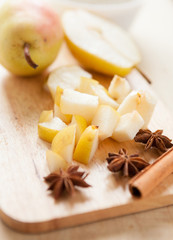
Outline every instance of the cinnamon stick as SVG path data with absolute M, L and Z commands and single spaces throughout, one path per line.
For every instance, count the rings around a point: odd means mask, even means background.
M 129 188 L 132 195 L 136 197 L 143 197 L 147 195 L 157 186 L 168 176 L 173 172 L 173 147 L 166 152 L 162 155 L 152 164 L 147 167 L 134 177 L 133 177 L 129 183 Z

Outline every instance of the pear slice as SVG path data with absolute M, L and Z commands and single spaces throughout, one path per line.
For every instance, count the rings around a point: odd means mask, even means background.
M 74 89 L 74 90 L 79 86 L 80 82 L 80 78 L 81 76 L 92 77 L 92 75 L 84 70 L 80 67 L 76 65 L 71 65 L 73 66 L 66 66 L 60 67 L 52 71 L 49 76 L 47 81 L 47 85 L 52 95 L 53 99 L 54 99 L 56 91 L 56 90 L 58 86 L 63 89 L 66 88 Z
M 52 120 L 53 118 L 53 110 L 46 110 L 42 111 L 41 115 L 40 113 L 39 123 L 46 122 L 48 122 Z
M 91 87 L 94 94 L 95 95 L 99 97 L 99 103 L 102 104 L 106 104 L 111 106 L 116 109 L 119 107 L 119 104 L 109 96 L 107 91 L 103 86 L 99 84 L 98 86 L 92 85 Z
M 111 106 L 107 105 L 100 105 L 92 121 L 92 125 L 100 126 L 99 127 L 99 138 L 101 141 L 113 135 L 113 131 L 118 123 L 118 122 L 120 118 L 120 114 L 114 109 Z
M 143 90 L 137 91 L 133 90 L 123 101 L 120 105 L 117 111 L 122 115 L 129 113 L 135 110 L 138 111 L 144 120 L 144 125 L 141 127 L 146 128 L 150 120 L 156 104 L 156 99 L 153 94 L 152 95 L 149 91 L 145 91 Z
M 98 127 L 96 126 L 88 126 L 82 134 L 76 147 L 73 158 L 77 161 L 84 164 L 88 164 L 93 157 L 97 149 L 98 145 Z
M 50 150 L 47 150 L 46 154 L 46 158 L 49 170 L 51 171 L 49 172 L 55 172 L 59 170 L 60 169 L 66 169 L 68 165 L 68 163 L 58 154 Z
M 60 109 L 60 105 L 61 97 L 63 93 L 63 89 L 58 86 L 56 90 L 55 98 L 54 111 L 54 116 L 58 117 L 63 121 L 68 124 L 69 123 L 70 123 L 72 119 L 72 115 L 68 114 L 63 114 Z
M 68 126 L 59 132 L 54 138 L 52 142 L 51 150 L 56 153 L 60 155 L 60 156 L 64 158 L 64 160 L 68 162 L 69 163 L 71 163 L 74 149 L 75 141 L 76 129 L 76 125 L 72 125 Z
M 108 90 L 109 93 L 112 98 L 116 99 L 117 103 L 119 103 L 120 104 L 129 93 L 131 89 L 129 84 L 127 80 L 126 79 L 121 77 L 117 75 L 115 75 L 110 84 Z
M 100 83 L 96 80 L 91 78 L 84 77 L 81 77 L 80 80 L 80 84 L 78 88 L 76 89 L 80 92 L 91 94 L 93 94 L 93 91 L 91 87 L 94 85 L 94 86 L 98 86 L 99 84 Z
M 72 52 L 79 61 L 86 67 L 94 70 L 104 74 L 113 75 L 117 74 L 121 76 L 124 76 L 130 72 L 131 68 L 135 66 L 140 60 L 140 56 L 138 51 L 130 36 L 122 29 L 116 24 L 105 19 L 83 10 L 66 10 L 62 17 L 62 22 L 65 35 L 67 43 Z
M 96 80 L 84 77 L 81 77 L 81 81 L 79 89 L 80 92 L 82 92 L 97 96 L 98 96 L 99 100 L 99 104 L 106 104 L 111 106 L 116 109 L 118 108 L 119 104 L 108 95 L 108 92 L 106 88 L 105 88 L 100 84 Z
M 63 114 L 69 114 L 80 115 L 82 116 L 86 119 L 87 123 L 91 122 L 92 119 L 98 106 L 98 97 L 83 93 L 78 92 L 70 89 L 64 89 L 63 93 L 61 97 L 60 105 L 60 109 Z
M 73 115 L 72 119 L 71 124 L 76 124 L 76 145 L 78 142 L 80 137 L 86 128 L 87 126 L 87 122 L 84 117 L 83 117 L 79 115 Z
M 122 142 L 132 140 L 135 136 L 136 134 L 143 125 L 144 123 L 144 121 L 140 114 L 136 111 L 133 111 L 133 112 L 125 114 L 126 115 L 121 116 L 118 124 L 115 128 L 112 137 L 113 139 L 119 142 Z
M 56 117 L 54 117 L 51 121 L 39 123 L 38 126 L 38 133 L 40 138 L 46 141 L 51 143 L 56 134 L 61 130 L 66 127 L 66 125 L 60 118 Z
M 54 105 L 54 116 L 57 117 L 58 117 L 67 124 L 69 124 L 70 123 L 72 119 L 72 115 L 70 114 L 63 114 L 61 111 L 59 106 L 55 104 Z

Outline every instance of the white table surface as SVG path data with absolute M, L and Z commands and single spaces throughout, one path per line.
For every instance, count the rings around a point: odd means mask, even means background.
M 152 86 L 155 91 L 173 114 L 173 103 L 172 105 L 173 98 L 172 94 L 173 88 L 173 1 L 169 0 L 148 0 L 146 5 L 139 13 L 130 31 L 135 37 L 137 43 L 140 48 L 142 55 L 142 61 L 140 65 L 141 69 L 148 74 L 152 80 Z M 61 239 L 66 240 L 71 239 L 76 240 L 86 240 L 90 239 L 103 240 L 111 240 L 115 239 L 124 240 L 139 240 L 150 239 L 154 240 L 167 239 L 172 239 L 173 233 L 173 206 L 169 206 L 163 208 L 130 215 L 94 223 L 72 228 L 65 229 L 44 234 L 34 235 L 21 234 L 13 231 L 0 222 L 0 240 L 50 240 Z

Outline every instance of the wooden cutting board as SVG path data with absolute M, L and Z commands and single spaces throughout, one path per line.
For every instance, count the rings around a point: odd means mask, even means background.
M 122 147 L 126 147 L 129 153 L 138 153 L 150 162 L 158 157 L 157 151 L 153 149 L 147 152 L 143 152 L 143 146 L 132 141 L 120 144 L 110 139 L 106 140 L 100 144 L 93 160 L 88 166 L 81 165 L 83 169 L 90 172 L 87 181 L 93 187 L 86 189 L 81 189 L 72 197 L 63 198 L 56 202 L 54 200 L 46 190 L 47 186 L 42 178 L 49 173 L 46 162 L 45 153 L 51 145 L 39 139 L 37 132 L 37 124 L 39 116 L 43 109 L 53 109 L 53 103 L 49 93 L 43 89 L 43 84 L 45 79 L 45 75 L 30 79 L 24 78 L 19 78 L 9 74 L 2 66 L 0 69 L 0 181 L 0 215 L 3 221 L 9 226 L 19 231 L 32 233 L 48 231 L 77 225 L 113 217 L 160 207 L 172 204 L 173 198 L 173 175 L 170 176 L 146 198 L 140 199 L 134 199 L 130 194 L 128 188 L 128 179 L 122 177 L 121 174 L 112 174 L 107 169 L 107 164 L 105 160 L 108 152 L 116 152 Z M 164 129 L 164 133 L 169 137 L 173 137 L 173 129 L 172 118 L 159 99 L 149 126 L 150 130 Z M 127 77 L 133 89 L 146 89 L 151 88 L 135 69 Z M 61 65 L 77 63 L 64 44 L 56 63 L 52 65 L 51 69 Z M 94 77 L 100 80 L 105 86 L 109 86 L 110 78 L 94 74 Z

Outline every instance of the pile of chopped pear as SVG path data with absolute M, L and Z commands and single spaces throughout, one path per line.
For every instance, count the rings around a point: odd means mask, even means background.
M 108 90 L 97 81 L 92 79 L 92 75 L 78 66 L 65 66 L 56 69 L 50 74 L 47 81 L 47 85 L 54 100 L 54 110 L 44 111 L 41 114 L 38 125 L 38 133 L 40 138 L 51 143 L 51 150 L 47 150 L 46 157 L 49 169 L 51 172 L 66 168 L 74 160 L 83 164 L 88 164 L 93 157 L 98 147 L 98 143 L 110 137 L 118 142 L 125 142 L 133 139 L 136 134 L 141 128 L 145 128 L 148 124 L 152 115 L 156 102 L 155 98 L 150 92 L 141 90 L 137 91 L 131 89 L 128 81 L 124 78 L 115 75 L 110 83 Z

